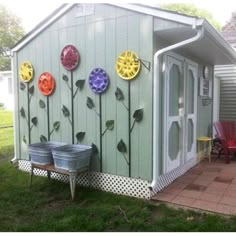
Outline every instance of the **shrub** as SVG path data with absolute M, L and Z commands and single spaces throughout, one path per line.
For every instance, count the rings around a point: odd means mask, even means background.
M 0 110 L 4 110 L 5 108 L 4 103 L 0 102 Z

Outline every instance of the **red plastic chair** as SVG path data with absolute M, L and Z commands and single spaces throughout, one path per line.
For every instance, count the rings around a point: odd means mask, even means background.
M 230 153 L 232 152 L 236 152 L 236 143 L 235 126 L 235 122 L 229 121 L 217 121 L 219 122 L 214 122 L 214 127 L 217 133 L 215 138 L 219 138 L 221 142 L 222 147 L 218 156 L 219 158 L 222 152 L 222 150 L 225 154 L 225 160 L 227 164 L 230 163 Z

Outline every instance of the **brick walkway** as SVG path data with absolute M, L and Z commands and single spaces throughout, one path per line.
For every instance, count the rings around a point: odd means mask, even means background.
M 172 183 L 160 192 L 155 195 L 151 200 L 157 201 L 161 201 L 169 203 L 203 210 L 225 214 L 230 215 L 236 214 L 236 159 L 231 160 L 231 164 L 225 164 L 223 158 L 219 159 L 214 158 L 210 164 L 206 159 L 191 169 L 186 173 L 182 176 L 178 178 Z

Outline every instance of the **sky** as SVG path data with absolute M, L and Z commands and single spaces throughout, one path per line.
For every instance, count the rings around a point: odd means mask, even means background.
M 46 0 L 48 1 L 43 0 L 39 1 L 25 0 L 0 0 L 0 4 L 7 6 L 12 12 L 22 19 L 22 24 L 27 33 L 33 28 L 54 10 L 64 2 L 66 1 L 61 0 Z M 151 5 L 157 4 L 170 3 L 193 3 L 196 7 L 205 9 L 212 13 L 214 19 L 219 22 L 223 26 L 226 22 L 230 20 L 232 12 L 236 10 L 236 0 L 225 0 L 221 1 L 217 0 L 165 0 L 150 1 L 146 0 L 145 1 L 141 0 L 129 1 L 118 1 L 114 0 L 111 2 L 122 3 L 143 3 Z M 101 1 L 104 3 L 108 3 L 110 1 Z M 82 1 L 84 2 L 91 3 L 91 1 Z M 98 3 L 100 1 L 92 1 Z M 67 0 L 66 2 L 71 2 Z

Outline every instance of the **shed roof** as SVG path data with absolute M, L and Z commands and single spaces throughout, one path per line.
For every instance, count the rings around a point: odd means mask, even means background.
M 162 37 L 171 44 L 185 40 L 188 37 L 192 37 L 196 32 L 196 27 L 203 27 L 205 32 L 204 37 L 199 41 L 187 46 L 183 49 L 188 51 L 204 61 L 209 64 L 215 65 L 220 64 L 236 64 L 236 52 L 216 30 L 211 26 L 207 20 L 201 19 L 176 12 L 162 9 L 145 5 L 135 4 L 107 4 L 114 6 L 141 13 L 154 16 L 156 20 L 159 18 L 179 23 L 183 25 L 182 29 L 178 28 L 174 28 L 166 30 L 157 31 L 155 32 L 158 36 Z M 28 43 L 50 25 L 72 8 L 77 3 L 71 3 L 67 4 L 63 4 L 58 8 L 51 14 L 41 22 L 20 40 L 12 49 L 12 51 L 17 51 L 24 47 Z

